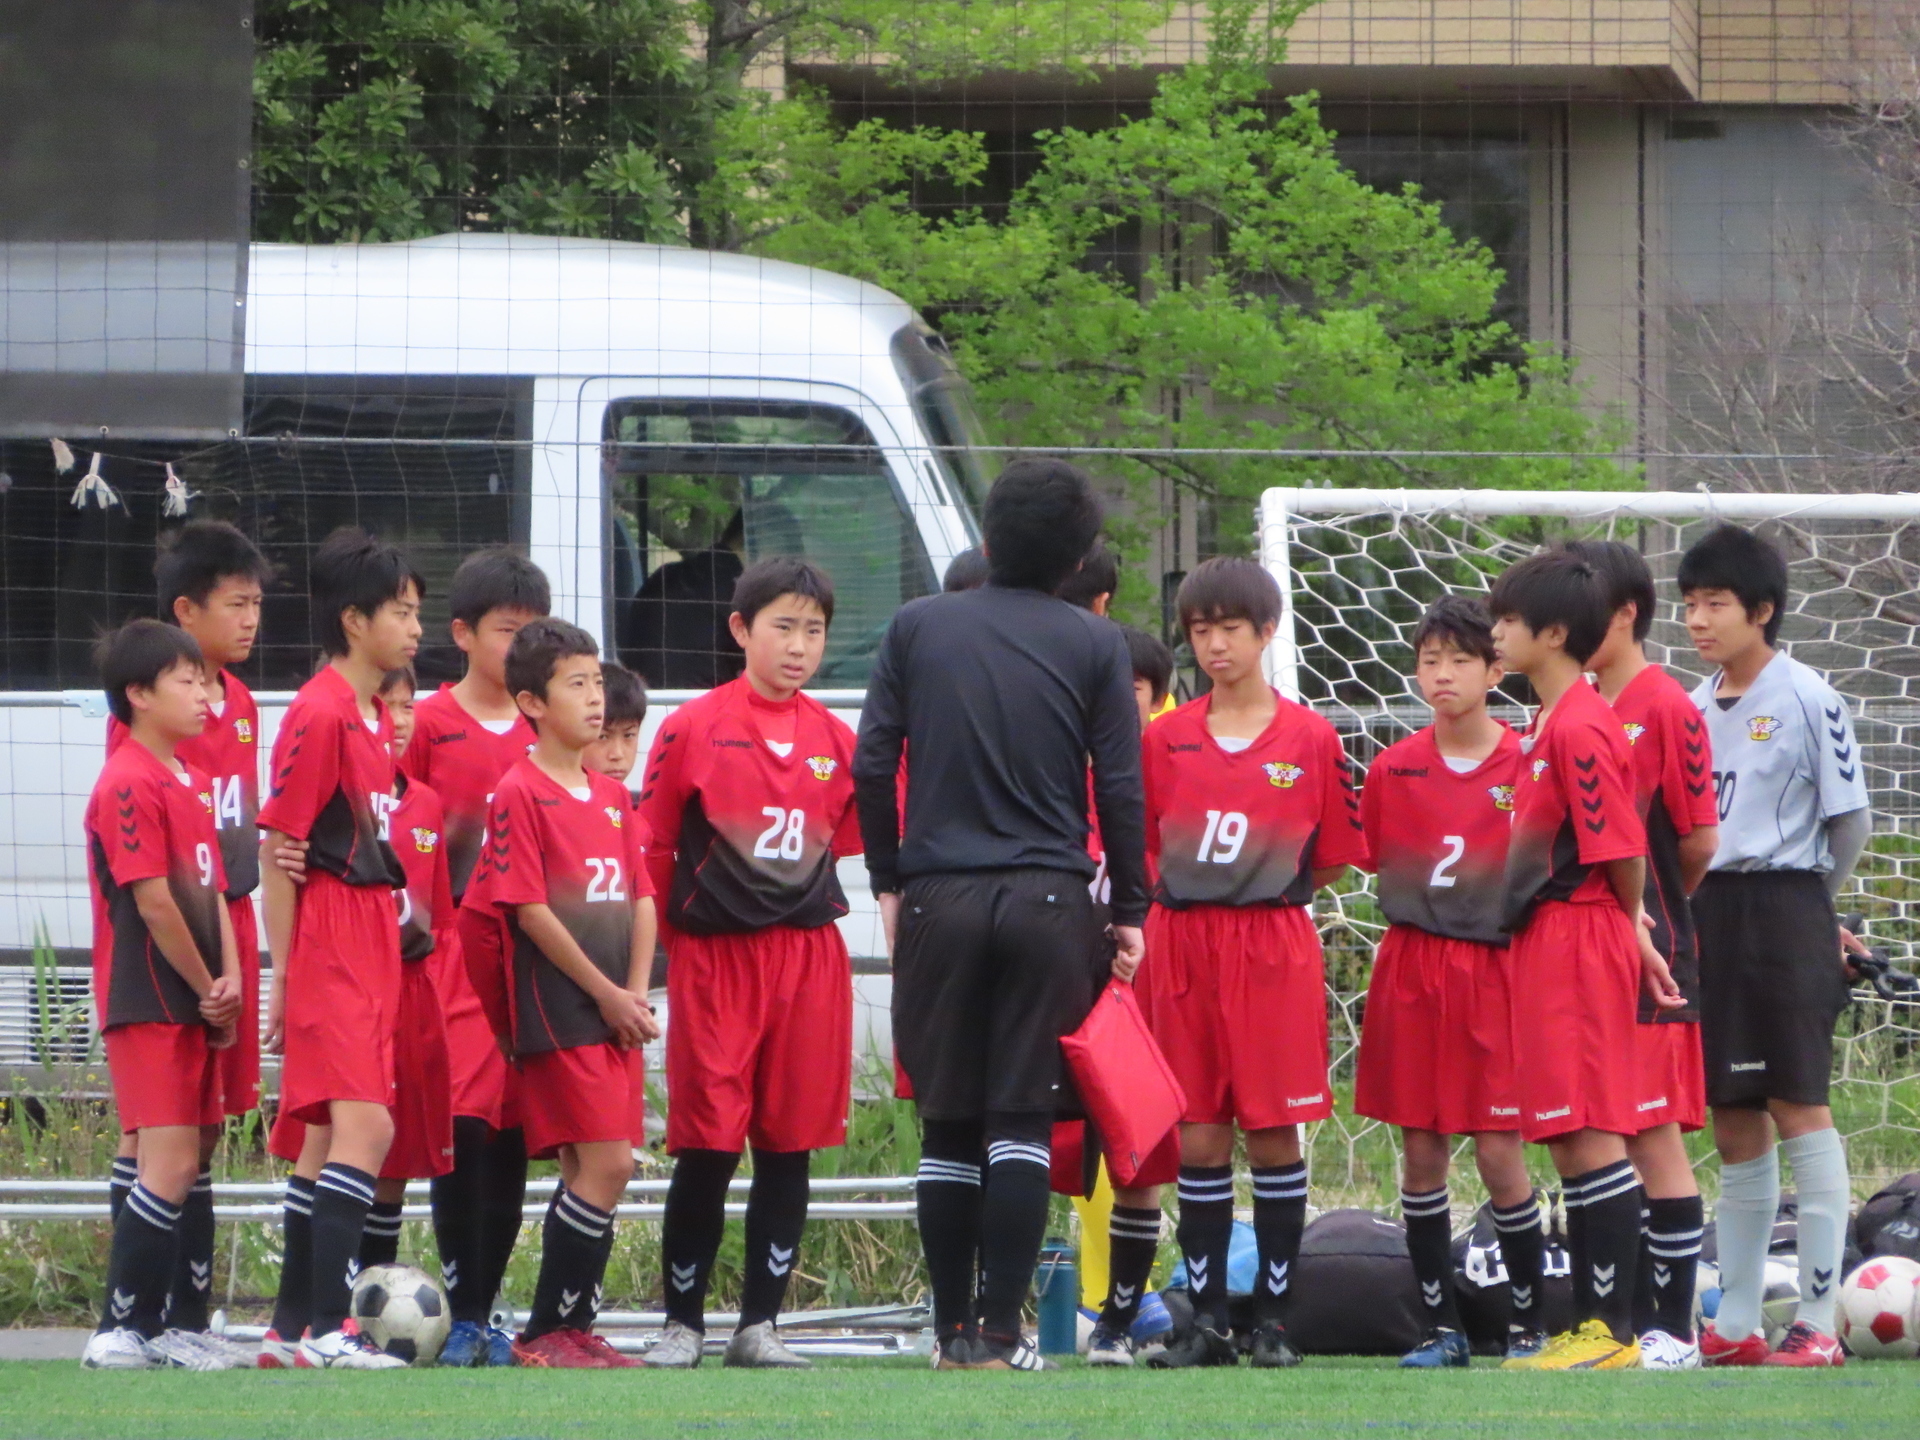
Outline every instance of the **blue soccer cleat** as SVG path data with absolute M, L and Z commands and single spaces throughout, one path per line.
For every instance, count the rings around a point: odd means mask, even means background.
M 486 1346 L 485 1359 L 477 1363 L 490 1367 L 507 1367 L 519 1364 L 514 1349 L 514 1338 L 510 1333 L 496 1326 L 489 1325 L 484 1332 Z
M 488 1364 L 488 1335 L 481 1325 L 471 1321 L 455 1321 L 451 1327 L 437 1362 L 444 1367 L 467 1368 Z
M 1470 1366 L 1471 1356 L 1470 1346 L 1466 1336 L 1459 1331 L 1444 1327 L 1435 1327 L 1418 1347 L 1404 1355 L 1399 1362 L 1399 1368 L 1466 1368 Z

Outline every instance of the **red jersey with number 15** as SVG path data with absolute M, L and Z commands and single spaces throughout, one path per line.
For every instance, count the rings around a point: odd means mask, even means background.
M 1223 747 L 1207 728 L 1211 696 L 1202 697 L 1153 722 L 1142 742 L 1149 860 L 1158 864 L 1155 902 L 1174 910 L 1194 905 L 1301 905 L 1311 901 L 1313 870 L 1365 862 L 1366 848 L 1349 765 L 1333 726 L 1311 710 L 1276 694 L 1276 712 L 1263 733 L 1238 753 Z
M 390 747 L 391 727 L 384 704 L 375 698 L 377 722 L 370 728 L 363 718 L 352 686 L 329 664 L 301 688 L 282 720 L 273 749 L 269 798 L 258 818 L 261 827 L 309 841 L 308 866 L 353 886 L 399 888 L 406 879 L 390 841 L 394 770 Z
M 525 757 L 537 737 L 526 717 L 518 715 L 510 728 L 497 734 L 468 713 L 454 697 L 451 683 L 415 704 L 415 734 L 400 762 L 400 769 L 433 787 L 445 809 L 446 843 L 453 896 L 463 897 L 484 843 L 488 802 L 499 781 L 516 762 Z

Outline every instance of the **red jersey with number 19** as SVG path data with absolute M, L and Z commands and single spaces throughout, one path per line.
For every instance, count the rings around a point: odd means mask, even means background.
M 308 866 L 356 887 L 400 888 L 406 880 L 390 841 L 394 770 L 390 747 L 391 731 L 384 704 L 376 698 L 377 724 L 367 726 L 350 683 L 330 665 L 322 668 L 297 694 L 282 721 L 273 750 L 270 798 L 257 817 L 260 827 L 309 841 Z
M 445 835 L 452 891 L 456 900 L 462 897 L 471 878 L 484 841 L 488 802 L 499 781 L 515 763 L 524 757 L 537 738 L 525 716 L 517 716 L 510 729 L 497 733 L 469 714 L 456 700 L 451 683 L 415 705 L 415 734 L 399 765 L 407 774 L 432 785 L 445 809 Z

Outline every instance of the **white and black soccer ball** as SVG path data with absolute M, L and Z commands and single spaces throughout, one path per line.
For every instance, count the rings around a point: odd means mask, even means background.
M 1920 1354 L 1920 1262 L 1896 1255 L 1871 1258 L 1853 1271 L 1843 1282 L 1838 1300 L 1837 1331 L 1850 1353 L 1858 1357 L 1911 1359 Z
M 435 1365 L 452 1326 L 450 1312 L 444 1292 L 430 1277 L 414 1267 L 396 1264 L 370 1267 L 359 1274 L 352 1290 L 351 1313 L 363 1335 L 386 1352 L 417 1366 Z
M 1801 1297 L 1797 1259 L 1769 1257 L 1765 1265 L 1762 1307 L 1762 1329 L 1770 1347 L 1777 1348 L 1796 1318 Z

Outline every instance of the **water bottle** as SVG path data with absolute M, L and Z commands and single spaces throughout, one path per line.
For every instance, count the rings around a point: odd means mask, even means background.
M 1039 1348 L 1043 1355 L 1071 1355 L 1077 1351 L 1079 1283 L 1072 1246 L 1066 1240 L 1050 1239 L 1042 1247 L 1037 1275 L 1039 1332 Z

